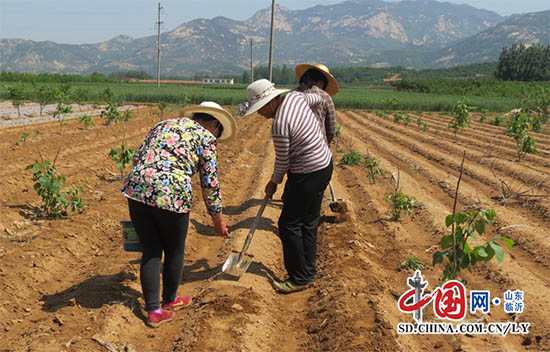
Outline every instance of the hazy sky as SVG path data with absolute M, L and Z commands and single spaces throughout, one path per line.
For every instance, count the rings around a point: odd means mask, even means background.
M 19 38 L 40 41 L 49 40 L 59 43 L 77 44 L 102 42 L 121 34 L 137 38 L 156 34 L 156 26 L 158 1 L 130 0 L 0 0 L 0 38 Z M 196 18 L 212 18 L 218 16 L 223 16 L 236 20 L 245 20 L 259 10 L 271 6 L 271 0 L 165 0 L 160 2 L 164 6 L 162 31 L 169 31 L 181 24 Z M 448 0 L 447 2 L 470 5 L 476 8 L 490 10 L 504 16 L 514 14 L 541 11 L 550 9 L 550 0 Z M 294 10 L 307 8 L 317 5 L 328 5 L 342 2 L 330 0 L 275 0 L 278 4 Z

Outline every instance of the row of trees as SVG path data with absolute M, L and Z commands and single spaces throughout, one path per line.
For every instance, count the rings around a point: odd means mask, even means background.
M 510 81 L 550 81 L 550 45 L 546 46 L 538 45 L 527 46 L 523 44 L 515 44 L 510 48 L 504 48 L 500 55 L 496 70 L 495 76 L 500 79 Z
M 407 68 L 401 66 L 384 68 L 364 67 L 335 67 L 331 68 L 331 72 L 340 83 L 349 84 L 381 84 L 385 78 L 390 78 L 394 76 L 405 79 L 436 79 L 459 78 L 468 78 L 489 79 L 494 78 L 494 73 L 496 66 L 495 62 L 490 63 L 463 65 L 449 68 L 433 69 L 425 69 L 419 70 Z M 293 68 L 284 65 L 273 67 L 273 80 L 275 84 L 292 85 L 297 84 Z M 269 78 L 269 70 L 267 66 L 257 66 L 254 70 L 254 79 Z M 231 77 L 240 83 L 249 83 L 250 80 L 249 71 L 245 71 L 240 77 Z
M 489 63 L 465 65 L 441 69 L 428 69 L 418 70 L 406 68 L 401 66 L 385 68 L 361 67 L 332 67 L 331 72 L 341 84 L 380 84 L 384 78 L 389 78 L 396 75 L 404 79 L 427 79 L 479 77 L 492 78 L 496 67 L 496 63 Z M 152 75 L 143 71 L 113 72 L 107 75 L 95 72 L 88 76 L 84 76 L 72 74 L 34 74 L 11 72 L 0 72 L 0 81 L 4 82 L 57 83 L 67 83 L 88 82 L 92 83 L 111 82 L 120 82 L 121 78 L 126 77 L 138 79 L 155 79 Z M 286 65 L 273 67 L 272 76 L 274 83 L 281 85 L 293 85 L 297 84 L 294 72 L 294 67 Z M 242 74 L 224 75 L 216 75 L 221 78 L 233 78 L 236 83 L 248 84 L 250 80 L 250 70 L 245 70 Z M 254 70 L 254 79 L 269 78 L 269 66 L 256 66 Z M 194 76 L 196 80 L 213 76 L 209 74 L 199 73 Z M 162 79 L 189 79 L 189 77 L 171 76 L 162 77 Z
M 143 71 L 137 71 L 115 72 L 105 75 L 104 74 L 95 72 L 88 76 L 84 76 L 75 74 L 68 74 L 46 73 L 36 74 L 2 71 L 0 74 L 0 81 L 3 82 L 47 83 L 74 83 L 78 82 L 101 83 L 109 82 L 107 83 L 119 82 L 122 77 L 129 77 L 139 79 L 153 79 L 153 76 Z

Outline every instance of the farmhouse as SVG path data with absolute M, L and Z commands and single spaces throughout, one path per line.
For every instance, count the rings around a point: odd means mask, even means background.
M 230 78 L 205 78 L 201 81 L 204 83 L 213 84 L 234 84 L 234 79 Z

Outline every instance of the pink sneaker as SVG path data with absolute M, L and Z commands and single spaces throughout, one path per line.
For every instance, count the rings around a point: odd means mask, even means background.
M 167 310 L 175 311 L 183 308 L 191 303 L 191 297 L 189 296 L 182 296 L 184 297 L 177 296 L 175 300 L 173 302 L 169 303 L 163 302 L 162 305 L 162 309 Z
M 171 321 L 175 313 L 172 311 L 162 309 L 160 313 L 158 313 L 154 311 L 150 311 L 148 312 L 148 316 L 146 324 L 151 327 L 155 328 L 159 327 L 163 323 Z

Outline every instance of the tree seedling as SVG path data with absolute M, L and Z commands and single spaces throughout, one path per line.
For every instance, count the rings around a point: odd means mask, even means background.
M 424 266 L 417 257 L 413 254 L 412 254 L 400 263 L 400 267 L 403 269 L 411 270 L 412 271 L 421 270 L 425 267 Z
M 471 267 L 480 261 L 489 262 L 494 256 L 498 263 L 502 263 L 504 254 L 503 248 L 495 241 L 502 240 L 510 250 L 515 242 L 507 237 L 497 236 L 483 244 L 473 247 L 468 242 L 470 238 L 477 240 L 476 233 L 481 237 L 485 233 L 486 225 L 493 224 L 496 217 L 496 213 L 493 209 L 485 210 L 478 209 L 461 212 L 457 212 L 446 217 L 445 222 L 447 227 L 454 225 L 454 233 L 450 235 L 444 235 L 439 244 L 442 251 L 435 252 L 433 256 L 433 265 L 444 263 L 443 281 L 445 281 L 456 278 L 456 273 L 463 269 L 471 271 Z M 453 250 L 453 236 L 456 241 L 455 251 Z
M 85 125 L 86 127 L 95 126 L 95 121 L 93 118 L 86 114 L 82 115 L 76 120 L 79 122 Z
M 44 107 L 49 104 L 53 104 L 56 100 L 58 93 L 56 89 L 44 86 L 43 86 L 38 89 L 37 93 L 36 93 L 39 104 L 40 111 L 39 116 L 42 117 Z
M 465 129 L 463 128 L 469 127 L 469 119 L 470 111 L 473 107 L 468 105 L 468 101 L 464 98 L 458 102 L 452 107 L 451 111 L 453 118 L 451 122 L 447 127 L 453 129 L 455 138 L 455 142 L 457 139 L 457 131 Z
M 41 156 L 42 162 L 36 161 L 32 164 L 28 165 L 24 170 L 33 170 L 34 191 L 42 198 L 42 204 L 40 208 L 45 216 L 56 217 L 66 216 L 68 208 L 73 212 L 81 212 L 85 207 L 83 201 L 87 198 L 83 196 L 83 188 L 80 186 L 69 188 L 65 186 L 65 177 L 57 172 L 55 164 L 57 158 L 52 162 L 48 160 L 44 161 Z
M 345 165 L 351 165 L 349 166 L 357 165 L 361 164 L 361 163 L 363 159 L 361 155 L 352 149 L 351 151 L 345 154 L 342 158 L 341 163 Z
M 117 123 L 122 121 L 123 119 L 122 115 L 121 115 L 119 110 L 117 104 L 113 103 L 108 103 L 106 109 L 102 110 L 101 113 L 101 117 L 105 118 L 105 124 L 108 125 L 112 123 L 118 124 Z
M 367 168 L 368 172 L 367 176 L 366 177 L 372 181 L 374 185 L 375 183 L 375 175 L 382 175 L 384 170 L 383 169 L 379 167 L 381 160 L 371 159 L 368 155 L 365 159 L 365 167 Z
M 12 105 L 16 107 L 18 115 L 18 119 L 19 118 L 21 117 L 20 112 L 20 106 L 24 105 L 24 101 L 25 97 L 23 87 L 18 85 L 14 86 L 7 86 L 3 87 L 8 91 L 8 99 L 12 100 Z
M 505 131 L 505 135 L 513 138 L 516 142 L 516 148 L 518 155 L 518 161 L 521 161 L 521 159 L 527 152 L 532 154 L 536 152 L 535 142 L 534 137 L 532 137 L 527 134 L 532 118 L 527 113 L 523 112 L 515 113 L 507 122 L 509 128 Z
M 63 119 L 64 115 L 66 114 L 74 112 L 73 111 L 71 106 L 69 105 L 64 104 L 63 102 L 59 102 L 56 109 L 53 114 L 53 117 L 59 120 L 60 124 L 59 134 L 62 135 L 62 127 L 66 124 Z M 66 98 L 63 96 L 58 96 L 58 100 L 63 100 Z
M 392 206 L 392 220 L 396 221 L 400 219 L 401 213 L 404 212 L 410 216 L 414 214 L 414 209 L 419 207 L 415 197 L 406 194 L 399 191 L 399 184 L 400 174 L 398 169 L 398 172 L 395 191 L 387 195 L 384 200 Z
M 159 111 L 160 120 L 162 121 L 164 119 L 163 114 L 164 116 L 164 112 L 167 107 L 167 104 L 163 102 L 160 102 L 157 107 L 158 107 Z
M 494 117 L 494 118 L 491 122 L 492 125 L 497 126 L 502 126 L 506 123 L 506 119 L 505 117 L 501 115 L 498 115 Z
M 504 252 L 502 247 L 495 241 L 500 239 L 511 249 L 515 242 L 507 237 L 497 236 L 491 240 L 487 241 L 485 245 L 480 245 L 473 247 L 468 242 L 470 238 L 477 240 L 475 233 L 481 236 L 485 233 L 486 225 L 494 223 L 496 216 L 495 210 L 472 209 L 462 212 L 457 212 L 456 209 L 460 184 L 463 173 L 463 169 L 466 152 L 464 152 L 455 194 L 453 208 L 453 212 L 445 218 L 446 227 L 451 227 L 451 234 L 443 236 L 439 245 L 442 250 L 438 251 L 433 254 L 433 265 L 444 263 L 443 282 L 456 278 L 458 272 L 463 269 L 471 271 L 471 267 L 480 261 L 489 262 L 494 256 L 500 264 L 503 260 Z
M 21 143 L 25 143 L 27 139 L 31 134 L 31 132 L 29 131 L 24 131 L 20 137 L 14 144 L 15 146 L 19 146 Z
M 108 155 L 117 165 L 120 171 L 120 178 L 123 179 L 123 173 L 125 169 L 127 164 L 133 163 L 133 158 L 135 154 L 135 149 L 127 147 L 125 141 L 123 141 L 120 148 L 112 148 Z

